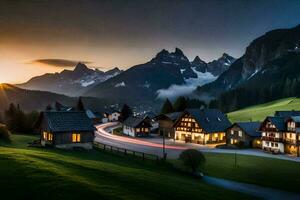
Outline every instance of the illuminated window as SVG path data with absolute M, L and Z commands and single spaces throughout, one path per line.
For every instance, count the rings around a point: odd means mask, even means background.
M 140 132 L 140 128 L 136 128 L 136 132 Z
M 52 141 L 53 139 L 53 134 L 49 133 L 47 133 L 47 139 L 48 141 Z
M 81 135 L 76 133 L 73 133 L 72 136 L 72 142 L 75 143 L 82 141 L 81 140 Z
M 47 132 L 43 132 L 43 139 L 46 140 L 47 140 Z
M 188 127 L 191 127 L 191 123 L 188 123 Z
M 145 128 L 145 132 L 148 132 L 149 131 L 148 128 Z
M 239 137 L 242 137 L 242 131 L 237 132 L 239 133 Z

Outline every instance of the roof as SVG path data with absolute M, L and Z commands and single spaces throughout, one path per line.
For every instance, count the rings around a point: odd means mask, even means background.
M 261 135 L 261 134 L 258 130 L 260 126 L 261 123 L 259 122 L 240 122 L 233 124 L 238 126 L 247 134 L 250 136 L 256 137 L 260 137 Z
M 300 122 L 300 116 L 293 116 L 291 117 L 290 118 L 295 122 Z
M 94 112 L 90 110 L 86 110 L 86 116 L 87 114 L 88 118 L 93 119 L 97 118 Z
M 105 109 L 104 113 L 110 114 L 117 113 L 115 112 L 119 113 L 121 112 L 117 110 L 112 108 L 107 108 L 109 109 Z
M 288 111 L 276 111 L 274 116 L 279 117 L 287 117 L 296 116 L 300 116 L 300 111 L 292 110 Z
M 285 117 L 281 117 L 275 116 L 276 117 L 270 116 L 267 117 L 267 118 L 271 123 L 275 125 L 276 128 L 280 131 L 285 131 L 286 126 L 285 125 Z
M 219 110 L 217 109 L 201 109 L 203 110 L 197 109 L 188 109 L 183 113 L 187 113 L 186 112 L 193 116 L 195 119 L 200 125 L 204 130 L 204 131 L 208 133 L 221 132 L 225 131 L 227 128 L 231 126 L 231 124 L 227 117 Z
M 146 117 L 139 117 L 135 116 L 131 116 L 129 117 L 125 120 L 123 124 L 130 127 L 136 127 L 146 119 Z M 150 123 L 149 125 L 151 126 Z
M 180 116 L 182 113 L 183 112 L 175 112 L 171 113 L 165 114 L 167 117 L 173 121 L 177 120 Z
M 79 131 L 94 131 L 95 129 L 92 122 L 88 117 L 84 111 L 46 111 L 48 112 L 43 112 L 42 115 L 46 120 L 48 124 L 50 131 L 54 132 L 58 132 Z

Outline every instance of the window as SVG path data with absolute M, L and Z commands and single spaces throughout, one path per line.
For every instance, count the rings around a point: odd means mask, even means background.
M 275 147 L 278 147 L 278 143 L 275 143 Z
M 148 132 L 149 131 L 148 128 L 145 128 L 145 132 Z
M 72 136 L 72 141 L 73 143 L 77 143 L 81 141 L 81 135 L 77 133 L 73 133 Z
M 136 128 L 136 132 L 140 132 L 140 128 Z
M 231 130 L 231 134 L 233 135 L 234 134 L 234 130 Z
M 53 139 L 53 134 L 49 133 L 47 133 L 47 139 L 48 141 L 52 141 Z
M 43 139 L 46 140 L 47 140 L 47 132 L 43 132 Z
M 239 131 L 238 133 L 239 137 L 242 137 L 242 131 Z

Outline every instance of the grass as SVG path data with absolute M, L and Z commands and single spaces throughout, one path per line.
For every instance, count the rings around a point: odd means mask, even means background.
M 113 134 L 116 135 L 124 136 L 123 132 L 123 128 L 122 127 L 118 127 L 118 128 L 113 129 Z
M 204 153 L 206 158 L 206 163 L 203 170 L 205 175 L 207 175 L 236 181 L 260 185 L 262 186 L 274 188 L 299 193 L 300 177 L 300 163 L 284 160 L 268 158 L 254 156 L 242 155 L 237 155 L 237 167 L 235 167 L 235 159 L 234 154 Z M 175 165 L 182 168 L 182 164 L 178 161 L 174 161 Z
M 275 111 L 286 110 L 300 110 L 300 98 L 290 97 L 292 98 L 287 98 L 274 101 L 249 107 L 236 111 L 227 114 L 231 122 L 246 121 L 262 121 L 265 117 L 270 115 L 274 115 Z
M 12 135 L 12 143 L 8 144 L 0 143 L 0 178 L 1 198 L 6 199 L 73 199 L 130 199 L 250 199 L 250 197 L 236 192 L 230 191 L 206 184 L 197 179 L 181 174 L 165 165 L 158 165 L 151 162 L 145 162 L 128 157 L 107 153 L 101 151 L 79 152 L 50 149 L 28 148 L 27 143 L 37 138 L 32 136 Z

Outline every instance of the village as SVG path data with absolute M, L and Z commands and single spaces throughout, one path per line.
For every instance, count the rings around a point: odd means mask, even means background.
M 102 113 L 94 112 L 88 109 L 85 111 L 83 103 L 79 100 L 81 109 L 65 106 L 56 101 L 51 109 L 41 112 L 40 116 L 36 125 L 36 129 L 40 134 L 40 141 L 35 141 L 35 145 L 50 146 L 63 149 L 92 149 L 95 142 L 106 143 L 107 138 L 103 137 L 99 139 L 101 135 L 101 131 L 112 136 L 117 135 L 118 139 L 112 141 L 110 140 L 110 144 L 117 147 L 121 141 L 125 147 L 130 149 L 130 142 L 126 141 L 127 138 L 135 138 L 134 142 L 145 141 L 154 144 L 161 144 L 153 148 L 163 149 L 163 155 L 160 151 L 154 150 L 149 152 L 164 157 L 165 149 L 167 149 L 166 144 L 173 149 L 185 147 L 190 147 L 198 149 L 218 149 L 218 152 L 241 149 L 250 149 L 255 150 L 261 154 L 263 152 L 275 155 L 279 154 L 287 156 L 291 158 L 300 156 L 300 151 L 299 147 L 300 141 L 300 111 L 293 110 L 281 111 L 276 111 L 273 116 L 268 116 L 262 121 L 239 122 L 231 123 L 225 114 L 217 109 L 186 109 L 181 112 L 177 112 L 155 115 L 133 115 L 129 108 L 126 104 L 122 110 L 118 110 L 111 108 L 107 109 Z M 144 152 L 143 146 L 147 147 L 150 145 L 140 144 L 137 151 Z M 105 129 L 98 130 L 104 126 Z

